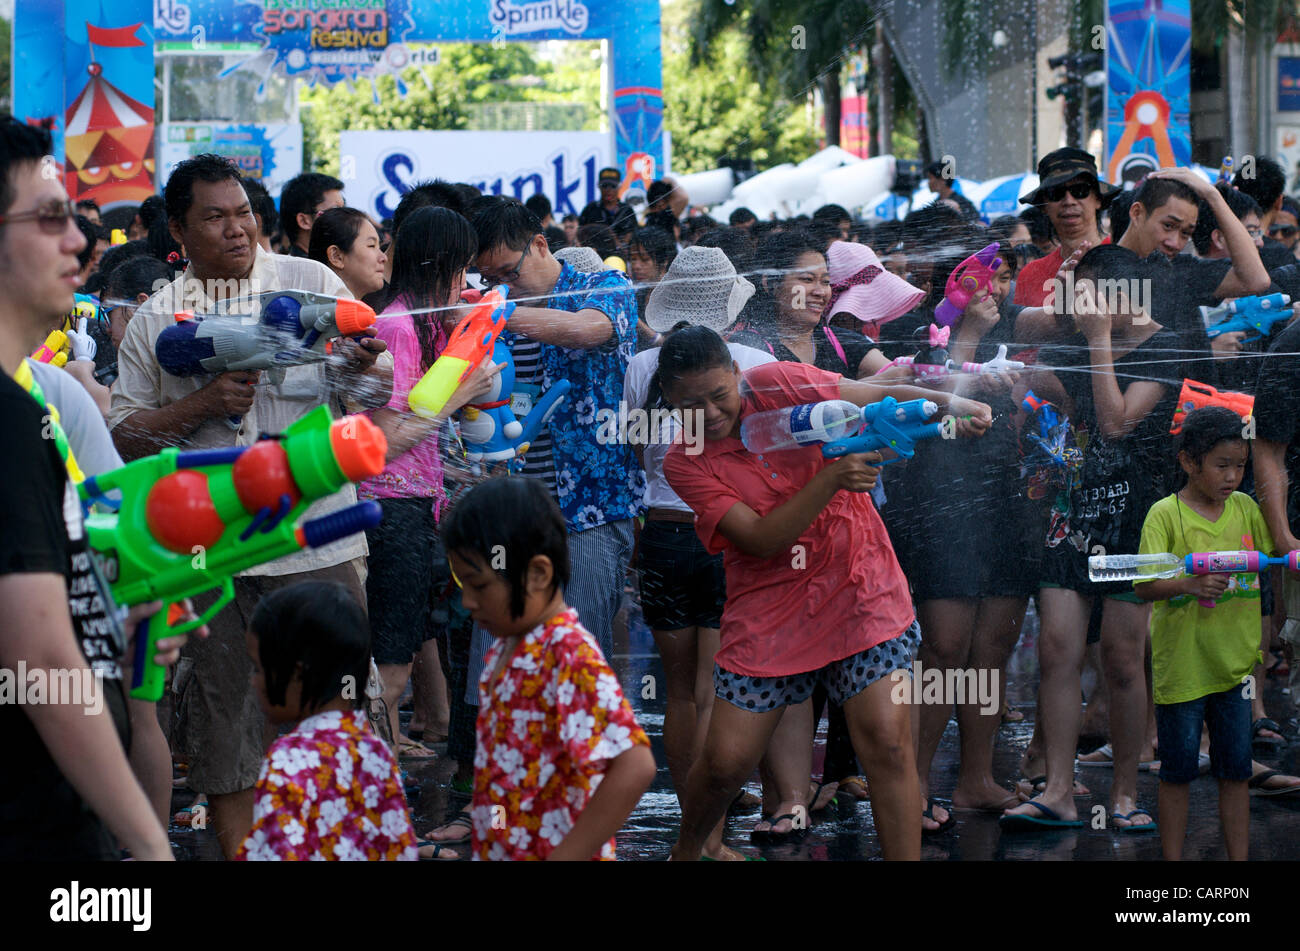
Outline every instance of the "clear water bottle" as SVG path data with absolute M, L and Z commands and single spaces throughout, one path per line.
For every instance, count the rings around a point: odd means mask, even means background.
M 1143 582 L 1180 577 L 1185 574 L 1185 559 L 1168 553 L 1155 554 L 1095 555 L 1088 558 L 1089 580 L 1093 582 L 1111 582 L 1126 581 Z
M 762 453 L 791 449 L 838 440 L 854 434 L 861 428 L 862 411 L 856 404 L 843 400 L 830 400 L 756 413 L 745 418 L 741 425 L 741 440 L 751 453 Z

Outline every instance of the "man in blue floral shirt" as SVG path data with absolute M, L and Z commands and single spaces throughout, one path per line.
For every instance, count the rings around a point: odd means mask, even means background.
M 479 241 L 477 268 L 488 285 L 509 284 L 512 299 L 520 302 L 506 326 L 517 370 L 513 410 L 523 416 L 542 393 L 563 378 L 573 385 L 568 397 L 524 457 L 524 474 L 544 479 L 559 503 L 568 525 L 571 579 L 564 595 L 609 656 L 612 651 L 612 623 L 620 604 L 633 541 L 633 520 L 641 511 L 645 477 L 626 441 L 601 441 L 596 412 L 607 407 L 617 413 L 623 397 L 623 378 L 635 349 L 637 316 L 634 292 L 625 275 L 615 270 L 584 274 L 551 255 L 537 217 L 516 199 L 499 198 L 482 203 L 471 216 Z

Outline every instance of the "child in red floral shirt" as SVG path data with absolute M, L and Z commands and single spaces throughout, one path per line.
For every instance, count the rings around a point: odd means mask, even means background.
M 562 597 L 569 570 L 564 518 L 541 481 L 519 477 L 491 479 L 474 487 L 457 503 L 444 523 L 444 540 L 466 611 L 496 638 L 485 659 L 481 681 L 472 815 L 474 859 L 611 860 L 615 858 L 615 835 L 653 779 L 656 767 L 649 744 L 598 645 Z
M 271 745 L 255 788 L 253 828 L 235 856 L 240 860 L 417 860 L 417 846 L 396 762 L 386 743 L 370 732 L 362 704 L 370 665 L 370 629 L 361 607 L 342 585 L 307 581 L 271 593 L 258 604 L 245 637 L 254 665 L 253 686 L 271 723 L 301 722 Z

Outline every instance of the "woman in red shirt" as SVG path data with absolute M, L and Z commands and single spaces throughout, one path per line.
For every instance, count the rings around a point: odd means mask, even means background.
M 724 552 L 728 596 L 715 663 L 715 705 L 706 743 L 689 776 L 675 859 L 698 859 L 705 839 L 764 752 L 784 706 L 804 702 L 820 680 L 844 709 L 856 752 L 871 778 L 871 796 L 883 853 L 888 859 L 918 859 L 920 843 L 919 789 L 912 747 L 908 690 L 890 672 L 908 670 L 919 637 L 907 584 L 869 494 L 876 481 L 880 453 L 856 454 L 829 462 L 816 445 L 764 455 L 748 453 L 739 438 L 741 420 L 752 413 L 837 398 L 865 406 L 886 397 L 931 399 L 955 415 L 971 417 L 957 426 L 961 433 L 982 434 L 991 423 L 989 407 L 944 392 L 850 380 L 806 365 L 780 362 L 740 372 L 721 337 L 704 327 L 679 331 L 662 347 L 657 378 L 665 398 L 674 408 L 703 414 L 704 451 L 689 455 L 680 443 L 670 449 L 663 467 L 673 489 L 695 511 L 697 531 L 709 552 Z

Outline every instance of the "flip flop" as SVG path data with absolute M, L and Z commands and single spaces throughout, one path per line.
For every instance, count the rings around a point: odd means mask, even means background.
M 751 830 L 750 835 L 751 840 L 757 843 L 770 843 L 794 840 L 802 837 L 807 831 L 806 827 L 801 828 L 796 825 L 799 816 L 795 813 L 789 813 L 776 816 L 765 815 L 761 817 L 760 821 L 769 823 L 772 827 L 784 820 L 789 820 L 794 827 L 788 832 L 776 832 L 773 828 L 765 830 Z
M 1022 814 L 1005 814 L 999 818 L 999 825 L 1007 831 L 1035 831 L 1047 828 L 1081 828 L 1086 824 L 1081 820 L 1064 820 L 1050 808 L 1036 801 L 1030 801 L 1026 804 L 1035 807 L 1044 815 L 1038 816 Z
M 1003 800 L 1001 804 L 994 806 L 973 807 L 952 805 L 947 807 L 950 813 L 963 812 L 1001 815 L 1008 809 L 1022 804 L 1028 800 L 1021 799 L 1018 793 L 1008 792 L 1007 798 Z
M 467 843 L 471 840 L 473 829 L 472 819 L 468 812 L 462 811 L 451 820 L 431 830 L 426 835 L 456 827 L 464 827 L 466 831 L 462 837 L 454 839 L 445 839 L 437 840 L 437 844 L 448 846 Z
M 1282 737 L 1280 725 L 1274 719 L 1263 717 L 1253 721 L 1251 736 L 1252 746 L 1258 746 L 1271 750 L 1283 744 L 1286 740 Z M 1274 737 L 1264 737 L 1259 735 L 1266 730 L 1278 734 Z
M 442 843 L 424 839 L 417 839 L 417 849 L 429 846 L 434 847 L 434 854 L 429 857 L 420 856 L 419 861 L 453 861 L 461 859 L 459 855 L 449 848 L 448 843 Z M 443 851 L 452 852 L 452 858 L 442 858 L 441 856 Z
M 940 805 L 949 811 L 948 819 L 940 823 L 938 829 L 929 829 L 922 827 L 922 835 L 939 835 L 947 832 L 957 825 L 957 821 L 949 805 L 933 798 L 927 798 L 927 807 L 922 813 L 922 817 L 937 823 L 940 821 L 933 815 L 934 805 Z
M 838 792 L 838 783 L 816 783 L 814 792 L 809 809 L 810 814 L 814 814 L 823 812 L 832 807 L 837 805 L 837 797 L 834 795 L 822 805 L 818 808 L 817 803 L 821 796 L 824 790 L 831 786 L 835 786 Z
M 1144 815 L 1151 819 L 1151 823 L 1137 824 L 1131 824 L 1127 826 L 1118 826 L 1112 825 L 1112 828 L 1124 833 L 1145 833 L 1158 831 L 1158 827 L 1155 821 L 1155 817 L 1147 810 L 1138 808 L 1126 815 L 1115 812 L 1111 814 L 1111 819 L 1122 819 L 1131 823 L 1135 815 Z
M 1080 766 L 1104 768 L 1113 768 L 1114 762 L 1114 756 L 1112 747 L 1110 743 L 1105 743 L 1091 753 L 1081 755 L 1076 758 L 1076 762 Z M 1140 772 L 1150 772 L 1154 766 L 1158 766 L 1159 761 L 1139 761 L 1138 768 Z M 1099 754 L 1104 758 L 1091 760 L 1085 759 L 1086 756 L 1095 756 Z
M 1276 770 L 1266 770 L 1251 778 L 1248 782 L 1248 786 L 1251 796 L 1267 797 L 1287 795 L 1300 792 L 1300 785 L 1295 785 L 1278 788 L 1265 788 L 1263 784 L 1274 776 L 1285 775 Z
M 1041 794 L 1045 789 L 1047 778 L 1045 774 L 1030 778 L 1022 778 L 1016 781 L 1017 788 L 1025 784 L 1029 785 L 1033 795 Z M 1077 778 L 1072 780 L 1072 794 L 1074 798 L 1087 797 L 1092 794 Z

